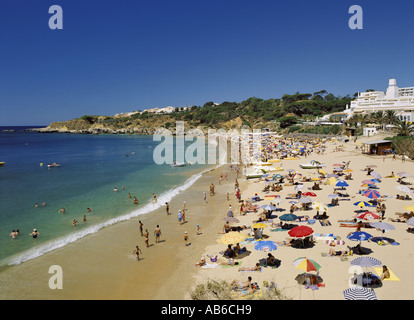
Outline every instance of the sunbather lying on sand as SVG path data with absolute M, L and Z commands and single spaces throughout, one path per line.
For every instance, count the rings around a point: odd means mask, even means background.
M 261 269 L 261 267 L 259 263 L 255 263 L 257 264 L 253 267 L 241 267 L 237 270 L 240 271 L 260 271 Z

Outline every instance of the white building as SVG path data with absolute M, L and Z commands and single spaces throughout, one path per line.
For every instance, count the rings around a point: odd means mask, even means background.
M 345 111 L 350 115 L 360 113 L 369 113 L 379 111 L 394 110 L 399 118 L 404 121 L 410 122 L 414 122 L 414 87 L 400 88 L 397 86 L 396 79 L 389 79 L 389 85 L 386 92 L 380 91 L 365 92 L 359 93 L 357 98 L 351 102 L 351 106 Z

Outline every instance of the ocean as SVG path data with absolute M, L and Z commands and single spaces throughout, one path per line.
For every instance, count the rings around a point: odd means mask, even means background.
M 0 267 L 19 264 L 66 245 L 113 224 L 153 211 L 172 199 L 177 194 L 190 187 L 211 165 L 199 164 L 174 168 L 166 164 L 162 165 L 155 164 L 153 158 L 153 150 L 161 142 L 153 141 L 153 136 L 127 135 L 97 135 L 50 133 L 40 133 L 23 131 L 29 127 L 0 127 L 0 162 L 6 162 L 5 166 L 0 166 Z M 40 235 L 34 240 L 29 234 L 36 228 Z M 10 237 L 11 231 L 19 229 L 20 234 L 14 239 Z M 62 166 L 55 168 L 48 168 L 47 164 L 56 162 Z M 153 192 L 158 196 L 158 203 L 152 203 Z M 138 205 L 132 204 L 134 195 L 139 201 Z M 78 221 L 76 227 L 72 226 L 73 219 Z M 65 208 L 65 214 L 59 212 L 60 208 Z M 86 223 L 82 220 L 86 214 Z M 13 129 L 13 132 L 3 131 Z M 87 207 L 93 211 L 88 212 Z

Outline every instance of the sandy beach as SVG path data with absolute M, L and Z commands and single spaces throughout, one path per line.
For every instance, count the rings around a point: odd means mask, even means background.
M 339 200 L 339 206 L 329 207 L 327 211 L 330 226 L 323 226 L 318 220 L 310 226 L 306 222 L 291 222 L 297 225 L 309 226 L 314 230 L 314 239 L 318 239 L 312 248 L 297 248 L 280 245 L 271 253 L 282 262 L 278 268 L 262 267 L 261 271 L 239 272 L 239 267 L 200 268 L 194 283 L 204 283 L 211 279 L 231 281 L 235 280 L 246 281 L 248 276 L 252 276 L 252 281 L 263 287 L 263 281 L 274 282 L 288 299 L 343 300 L 342 291 L 350 287 L 350 281 L 355 274 L 349 262 L 360 256 L 355 254 L 343 257 L 326 255 L 331 247 L 336 251 L 347 250 L 347 246 L 353 247 L 359 243 L 347 239 L 348 234 L 357 228 L 341 227 L 338 220 L 353 219 L 356 214 L 354 211 L 361 208 L 354 206 L 354 202 L 370 200 L 357 192 L 366 188 L 361 187 L 363 180 L 372 179 L 363 169 L 368 165 L 375 165 L 373 169 L 382 176 L 382 182 L 377 184 L 381 195 L 389 194 L 392 198 L 383 199 L 386 205 L 385 222 L 394 225 L 396 229 L 387 232 L 383 235 L 396 241 L 395 245 L 380 245 L 374 242 L 363 241 L 361 246 L 371 252 L 367 256 L 377 258 L 392 271 L 396 277 L 391 280 L 385 280 L 380 287 L 374 289 L 378 299 L 400 300 L 412 299 L 414 281 L 411 276 L 411 271 L 414 264 L 413 243 L 413 234 L 406 231 L 409 226 L 403 222 L 391 222 L 388 218 L 399 218 L 395 213 L 407 211 L 402 206 L 412 205 L 413 201 L 397 200 L 395 195 L 403 193 L 395 188 L 399 185 L 396 178 L 386 178 L 392 171 L 414 173 L 414 164 L 411 160 L 402 163 L 400 155 L 394 161 L 391 155 L 386 157 L 361 154 L 360 149 L 356 150 L 356 144 L 352 141 L 348 143 L 334 142 L 326 142 L 327 152 L 323 155 L 311 154 L 307 159 L 285 160 L 277 164 L 285 169 L 281 174 L 286 174 L 287 169 L 295 169 L 307 177 L 316 170 L 300 169 L 300 163 L 307 163 L 312 159 L 325 164 L 324 171 L 331 173 L 335 164 L 350 161 L 349 167 L 352 171 L 352 180 L 347 180 L 349 186 L 346 190 L 350 197 Z M 271 203 L 272 198 L 266 198 L 267 194 L 279 194 L 283 200 L 279 207 L 287 210 L 273 213 L 279 216 L 289 212 L 290 203 L 285 199 L 288 194 L 295 193 L 293 186 L 285 186 L 281 192 L 263 192 L 266 182 L 252 178 L 242 192 L 242 199 L 250 199 L 257 193 L 262 200 L 256 203 L 260 206 Z M 320 264 L 319 276 L 323 279 L 323 286 L 313 289 L 300 284 L 295 280 L 296 276 L 304 271 L 295 268 L 293 261 L 300 257 L 306 257 L 314 260 Z M 247 247 L 248 253 L 234 260 L 241 263 L 241 267 L 253 267 L 262 259 L 266 258 L 268 252 L 254 250 L 254 242 L 240 244 Z M 280 242 L 290 239 L 287 231 L 278 231 L 267 222 L 267 227 L 263 229 L 264 240 Z M 207 256 L 218 256 L 218 264 L 229 260 L 218 253 L 226 249 L 226 245 L 215 242 L 207 247 L 203 254 L 209 264 L 213 264 Z M 327 204 L 332 200 L 327 196 L 333 193 L 335 186 L 325 185 L 322 179 L 321 190 L 313 191 L 317 196 L 311 200 Z M 233 225 L 253 226 L 253 221 L 258 219 L 258 213 L 248 213 L 244 216 L 239 216 L 237 208 L 235 217 L 241 221 Z M 331 234 L 337 239 L 342 240 L 341 244 L 333 247 L 326 243 L 322 235 Z M 361 228 L 374 237 L 381 237 L 381 231 L 374 228 Z M 298 216 L 307 215 L 311 218 L 316 214 L 316 210 L 293 212 Z M 303 192 L 310 191 L 313 182 L 304 182 Z M 378 137 L 358 139 L 357 144 L 369 140 L 378 140 Z M 373 268 L 363 268 L 363 270 L 377 274 Z M 244 230 L 248 237 L 252 237 L 251 230 Z M 337 151 L 338 145 L 343 145 L 343 151 Z M 279 222 L 279 218 L 272 218 L 275 223 Z M 373 211 L 377 208 L 367 208 Z M 221 236 L 217 235 L 216 240 Z
M 1 293 L 1 299 L 96 299 L 183 300 L 191 298 L 189 293 L 198 284 L 210 280 L 245 280 L 249 276 L 262 287 L 263 281 L 275 282 L 286 298 L 296 300 L 312 299 L 323 300 L 343 300 L 342 291 L 350 286 L 351 272 L 350 263 L 357 255 L 342 258 L 335 256 L 325 256 L 331 247 L 322 239 L 318 239 L 313 247 L 303 249 L 280 245 L 272 254 L 282 262 L 279 268 L 263 267 L 260 272 L 239 272 L 237 267 L 200 268 L 195 266 L 202 256 L 218 257 L 218 262 L 227 261 L 220 253 L 227 245 L 217 243 L 223 229 L 228 206 L 232 205 L 234 214 L 240 221 L 237 225 L 251 226 L 258 217 L 257 212 L 239 216 L 239 203 L 235 196 L 235 173 L 227 164 L 207 172 L 188 189 L 177 195 L 170 203 L 170 215 L 166 215 L 164 206 L 154 212 L 108 227 L 101 231 L 35 259 L 2 271 L 0 275 L 4 288 Z M 382 194 L 389 194 L 393 197 L 384 201 L 387 207 L 384 221 L 394 225 L 396 229 L 388 232 L 384 235 L 393 239 L 399 244 L 381 246 L 376 243 L 364 241 L 361 246 L 373 251 L 368 255 L 381 261 L 398 277 L 398 281 L 384 281 L 381 287 L 375 289 L 378 299 L 402 300 L 412 298 L 414 281 L 409 273 L 414 264 L 412 233 L 408 233 L 406 223 L 389 222 L 387 218 L 397 218 L 395 212 L 404 212 L 403 207 L 413 202 L 395 199 L 398 184 L 396 178 L 384 178 L 393 171 L 414 173 L 414 163 L 409 160 L 402 164 L 400 157 L 395 160 L 389 157 L 362 155 L 360 150 L 355 150 L 356 144 L 352 141 L 348 143 L 328 142 L 326 154 L 315 154 L 295 160 L 285 160 L 277 164 L 285 169 L 281 174 L 287 174 L 287 168 L 299 171 L 305 176 L 316 171 L 300 169 L 300 164 L 315 160 L 325 164 L 324 171 L 331 173 L 334 164 L 350 161 L 349 166 L 352 170 L 352 177 L 346 190 L 350 197 L 327 211 L 331 225 L 323 227 L 318 221 L 310 226 L 315 234 L 333 234 L 336 238 L 344 241 L 344 245 L 339 245 L 333 248 L 339 250 L 358 244 L 345 238 L 356 228 L 341 227 L 338 220 L 352 219 L 357 208 L 353 202 L 369 200 L 358 193 L 361 188 L 361 181 L 370 178 L 363 169 L 368 165 L 376 165 L 375 169 L 383 178 L 378 190 Z M 292 262 L 299 257 L 307 257 L 315 260 L 323 267 L 318 271 L 324 285 L 316 290 L 307 289 L 294 278 L 303 271 L 294 267 Z M 256 192 L 262 200 L 256 203 L 261 206 L 272 201 L 263 190 L 266 182 L 257 179 L 245 180 L 242 170 L 239 180 L 242 199 L 250 199 Z M 253 242 L 244 244 L 249 252 L 239 260 L 243 267 L 252 267 L 260 260 L 267 257 L 267 252 L 255 250 Z M 51 276 L 48 272 L 51 265 L 60 265 L 63 271 L 63 290 L 51 290 L 47 284 Z M 276 231 L 269 222 L 263 233 L 267 240 L 278 242 L 287 240 L 289 231 Z M 322 179 L 321 190 L 313 191 L 318 195 L 312 200 L 328 204 L 335 186 L 325 185 Z M 279 215 L 289 212 L 290 203 L 285 199 L 287 195 L 295 192 L 293 186 L 286 186 L 279 193 L 283 201 L 278 206 L 286 211 L 273 213 Z M 144 223 L 144 231 L 148 228 L 150 248 L 145 247 L 144 240 L 139 233 L 139 219 Z M 186 201 L 186 223 L 179 224 L 177 217 L 178 211 Z M 154 227 L 158 224 L 162 231 L 160 244 L 154 242 Z M 295 215 L 316 215 L 316 210 L 295 211 Z M 141 250 L 140 261 L 136 261 L 133 251 L 137 244 Z M 379 230 L 362 228 L 375 237 L 382 236 Z M 215 186 L 216 195 L 210 197 L 208 188 L 212 182 Z M 314 182 L 304 182 L 303 192 L 307 192 Z M 219 182 L 220 174 L 227 174 L 229 179 Z M 189 238 L 187 247 L 183 241 L 186 230 Z M 207 192 L 207 203 L 203 203 L 203 192 Z M 200 235 L 196 234 L 196 224 L 201 226 Z M 250 229 L 241 231 L 250 237 Z M 335 150 L 341 143 L 343 151 Z M 307 222 L 299 222 L 298 225 L 307 225 Z M 276 223 L 280 221 L 277 217 L 272 219 Z

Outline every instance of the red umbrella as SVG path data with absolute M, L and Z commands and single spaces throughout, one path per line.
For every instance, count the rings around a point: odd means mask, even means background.
M 317 195 L 315 193 L 311 192 L 306 192 L 301 195 L 307 196 L 316 197 Z
M 314 231 L 312 228 L 305 226 L 297 226 L 293 228 L 287 233 L 292 237 L 298 238 L 305 237 L 311 235 Z
M 370 211 L 359 214 L 356 216 L 357 218 L 366 220 L 379 219 L 380 217 L 379 215 L 372 212 L 368 212 Z

